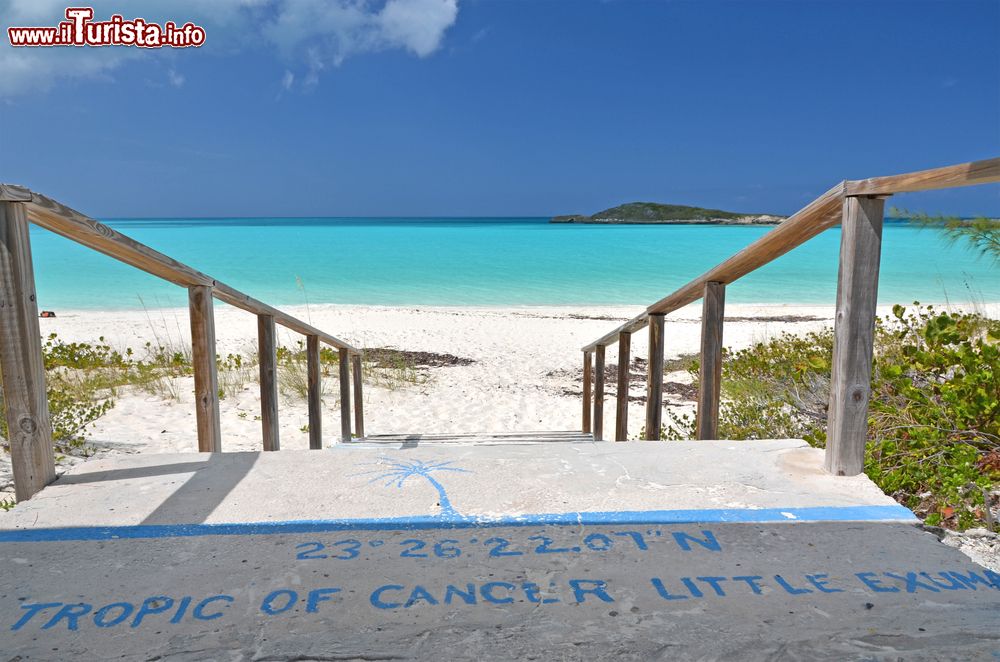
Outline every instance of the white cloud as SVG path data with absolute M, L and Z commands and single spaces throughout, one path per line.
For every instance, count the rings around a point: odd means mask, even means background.
M 408 49 L 420 57 L 425 57 L 438 49 L 445 31 L 454 23 L 457 17 L 457 0 L 389 0 L 379 15 L 379 24 L 388 44 Z
M 179 88 L 183 86 L 185 82 L 185 77 L 174 69 L 170 68 L 167 72 L 167 76 L 169 84 L 175 88 Z
M 224 55 L 264 45 L 274 50 L 290 67 L 281 85 L 288 90 L 298 78 L 305 87 L 318 84 L 320 73 L 352 56 L 398 48 L 424 58 L 438 49 L 446 33 L 458 16 L 457 0 L 258 0 L 149 0 L 139 9 L 117 0 L 92 0 L 97 21 L 119 12 L 129 19 L 137 15 L 157 23 L 172 20 L 179 23 L 191 21 L 207 28 L 206 51 Z M 47 90 L 61 80 L 83 78 L 111 80 L 116 70 L 129 62 L 169 57 L 169 49 L 153 51 L 127 47 L 77 48 L 11 48 L 5 34 L 0 41 L 0 98 Z M 0 0 L 0 26 L 54 26 L 64 18 L 65 0 Z M 171 69 L 168 73 L 169 84 L 180 88 L 185 78 Z M 293 71 L 300 68 L 305 70 L 301 78 Z
M 446 31 L 456 20 L 458 11 L 457 0 L 389 0 L 378 10 L 369 2 L 345 0 L 288 0 L 275 17 L 262 25 L 262 34 L 286 59 L 303 61 L 308 69 L 302 84 L 309 86 L 318 83 L 319 73 L 331 65 L 338 66 L 347 58 L 354 55 L 397 48 L 407 50 L 420 57 L 425 57 L 438 49 Z

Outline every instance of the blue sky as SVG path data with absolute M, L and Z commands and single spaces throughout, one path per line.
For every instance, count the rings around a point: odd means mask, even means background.
M 207 27 L 206 46 L 182 51 L 125 49 L 14 49 L 0 46 L 0 180 L 25 184 L 95 216 L 452 215 L 540 215 L 594 211 L 629 200 L 653 200 L 757 212 L 791 213 L 841 179 L 886 174 L 1000 156 L 1000 1 L 936 2 L 700 2 L 413 0 L 378 2 L 259 0 L 108 2 L 95 3 L 98 19 L 115 12 L 159 22 L 193 20 Z M 905 197 L 892 203 L 931 212 L 1000 215 L 1000 186 L 990 186 Z M 0 0 L 1 24 L 55 25 L 65 5 L 50 0 Z

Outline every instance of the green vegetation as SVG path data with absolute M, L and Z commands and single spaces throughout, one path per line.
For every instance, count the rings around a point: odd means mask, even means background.
M 308 371 L 307 356 L 304 342 L 299 341 L 295 348 L 279 347 L 276 351 L 278 388 L 282 394 L 304 400 L 308 397 Z M 339 363 L 339 355 L 337 351 L 328 347 L 320 347 L 321 395 L 326 395 L 329 380 L 325 378 L 338 374 L 336 367 Z
M 366 385 L 394 390 L 410 385 L 422 383 L 428 378 L 418 368 L 415 357 L 405 352 L 382 348 L 375 348 L 365 351 L 362 362 L 362 376 Z M 300 342 L 293 348 L 279 347 L 277 353 L 279 390 L 286 395 L 305 399 L 308 394 L 307 360 L 304 343 Z M 330 347 L 320 347 L 321 391 L 326 395 L 328 386 L 334 380 L 339 379 L 339 351 Z
M 259 379 L 258 362 L 256 351 L 246 355 L 238 354 L 228 354 L 224 357 L 217 357 L 217 370 L 218 392 L 220 400 L 235 396 L 246 389 L 249 384 Z
M 878 486 L 932 524 L 960 529 L 985 525 L 1000 532 L 988 509 L 988 499 L 996 509 L 1000 476 L 1000 322 L 977 314 L 947 312 L 917 305 L 912 311 L 896 305 L 891 315 L 877 321 L 865 472 Z M 800 336 L 787 334 L 740 351 L 725 353 L 723 367 L 723 400 L 720 413 L 720 437 L 730 439 L 801 438 L 818 447 L 824 447 L 833 339 L 831 330 Z M 662 432 L 665 439 L 693 438 L 695 424 L 691 416 L 675 416 Z M 697 364 L 689 368 L 697 378 Z
M 56 452 L 61 455 L 91 456 L 95 450 L 86 443 L 87 433 L 94 423 L 114 407 L 116 399 L 127 389 L 137 389 L 170 400 L 180 400 L 178 379 L 193 374 L 189 348 L 158 337 L 155 344 L 147 342 L 139 353 L 130 348 L 120 351 L 113 349 L 102 336 L 96 343 L 66 342 L 53 333 L 44 340 L 42 350 L 46 374 L 48 405 Z M 369 385 L 392 389 L 426 381 L 426 375 L 418 369 L 415 357 L 405 352 L 379 348 L 366 355 L 362 365 L 364 378 Z M 258 355 L 255 349 L 245 354 L 231 354 L 217 358 L 220 400 L 237 395 L 259 381 Z M 277 347 L 276 354 L 279 391 L 288 397 L 306 399 L 308 391 L 306 356 L 302 342 L 293 348 Z M 320 351 L 321 376 L 337 379 L 339 356 L 335 349 L 323 346 Z M 0 430 L 4 451 L 9 451 L 2 393 L 0 385 Z M 0 511 L 14 504 L 0 500 Z M 247 411 L 237 411 L 239 419 L 247 419 Z M 324 392 L 332 380 L 323 378 Z
M 419 369 L 418 362 L 421 358 L 420 353 L 412 353 L 386 348 L 374 348 L 365 352 L 365 359 L 362 366 L 362 371 L 365 382 L 373 385 L 391 390 L 395 390 L 407 386 L 425 383 L 428 378 L 427 374 Z
M 633 202 L 610 208 L 593 214 L 591 218 L 614 218 L 648 220 L 736 219 L 745 215 L 739 213 L 681 205 L 675 205 L 645 202 Z
M 183 353 L 149 343 L 144 346 L 145 358 L 137 359 L 132 348 L 121 352 L 111 348 L 102 337 L 97 343 L 66 343 L 53 334 L 45 339 L 42 348 L 46 376 L 48 403 L 53 436 L 57 452 L 63 454 L 89 455 L 91 451 L 84 443 L 85 432 L 98 419 L 111 409 L 122 387 L 134 386 L 152 393 L 162 393 L 173 377 L 190 373 L 190 362 Z M 0 434 L 7 439 L 6 417 L 0 415 Z M 0 399 L 0 414 L 4 404 Z
M 553 222 L 605 222 L 614 221 L 636 223 L 704 222 L 717 221 L 743 221 L 757 215 L 702 208 L 693 206 L 665 204 L 646 202 L 635 202 L 624 204 L 598 212 L 590 216 L 580 215 L 557 216 L 553 218 Z M 762 217 L 761 222 L 777 222 L 780 217 Z

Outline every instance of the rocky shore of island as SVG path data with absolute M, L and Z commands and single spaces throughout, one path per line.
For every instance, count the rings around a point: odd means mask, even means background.
M 787 217 L 771 214 L 753 214 L 733 212 L 683 205 L 643 202 L 633 202 L 624 204 L 589 215 L 576 214 L 555 216 L 550 219 L 552 223 L 614 224 L 701 224 L 724 225 L 776 225 Z
M 767 214 L 760 215 L 747 215 L 734 218 L 705 218 L 671 219 L 620 218 L 596 217 L 577 215 L 567 215 L 551 217 L 550 223 L 608 224 L 643 224 L 682 225 L 687 224 L 704 225 L 708 224 L 715 225 L 777 225 L 787 217 Z

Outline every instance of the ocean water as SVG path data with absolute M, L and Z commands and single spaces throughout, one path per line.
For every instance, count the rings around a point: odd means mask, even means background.
M 515 305 L 650 304 L 767 233 L 767 227 L 711 226 L 617 226 L 549 224 L 545 218 L 254 218 L 238 219 L 123 219 L 106 221 L 111 227 L 259 299 L 277 305 L 328 303 L 395 305 Z M 186 291 L 41 229 L 31 227 L 39 306 L 45 309 L 111 309 L 186 305 Z M 879 303 L 1000 301 L 1000 270 L 961 246 L 949 246 L 936 232 L 889 220 L 884 228 Z M 835 298 L 840 229 L 832 229 L 727 288 L 727 301 L 749 303 L 833 303 Z

